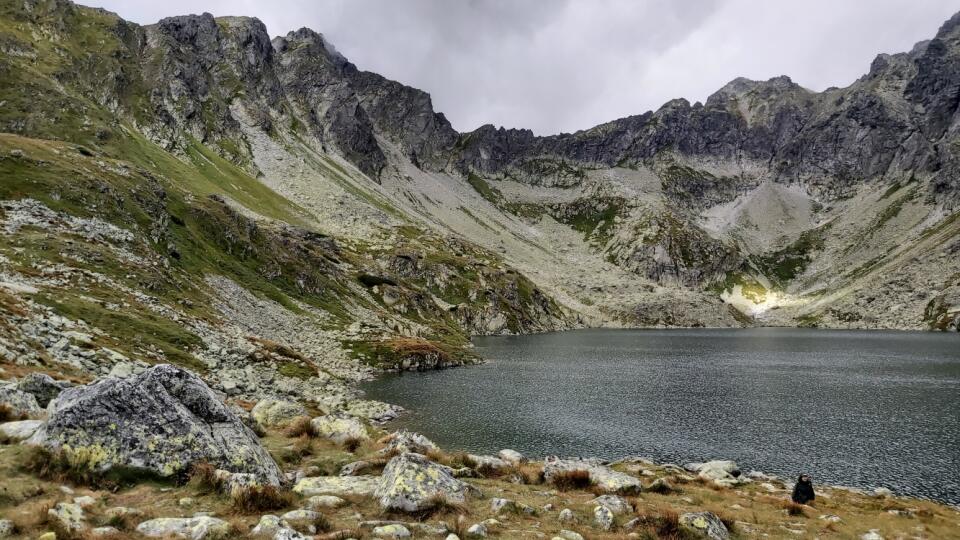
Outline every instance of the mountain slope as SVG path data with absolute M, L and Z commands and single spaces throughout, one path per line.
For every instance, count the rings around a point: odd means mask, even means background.
M 300 398 L 335 402 L 351 393 L 345 381 L 369 374 L 360 361 L 388 367 L 429 367 L 468 360 L 468 335 L 549 331 L 585 325 L 669 326 L 818 325 L 834 327 L 956 329 L 960 313 L 958 141 L 960 81 L 960 14 L 944 24 L 935 38 L 904 54 L 878 56 L 867 74 L 848 88 L 811 92 L 782 77 L 763 82 L 735 79 L 700 105 L 676 99 L 662 108 L 572 134 L 545 137 L 489 126 L 461 135 L 431 105 L 430 95 L 352 66 L 322 35 L 306 28 L 272 39 L 257 19 L 200 15 L 168 18 L 147 27 L 61 0 L 0 3 L 0 198 L 6 232 L 0 245 L 6 357 L 19 363 L 68 363 L 81 374 L 103 372 L 125 362 L 171 360 L 203 370 L 227 392 L 252 398 L 274 383 Z M 77 343 L 54 316 L 63 316 L 91 339 Z

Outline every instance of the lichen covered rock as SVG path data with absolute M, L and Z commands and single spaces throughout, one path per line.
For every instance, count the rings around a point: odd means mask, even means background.
M 251 411 L 251 415 L 258 424 L 263 427 L 282 427 L 288 425 L 297 418 L 308 415 L 306 409 L 300 404 L 288 401 L 275 399 L 265 399 L 258 402 Z
M 311 428 L 316 436 L 332 440 L 341 444 L 350 439 L 357 439 L 364 440 L 369 438 L 363 423 L 353 417 L 340 417 L 328 415 L 314 418 L 311 422 Z
M 710 512 L 701 512 L 682 514 L 679 519 L 680 526 L 685 529 L 702 537 L 709 538 L 713 540 L 729 540 L 730 534 L 728 530 L 719 517 Z
M 441 499 L 448 502 L 459 504 L 465 503 L 473 488 L 453 476 L 451 469 L 433 462 L 422 455 L 414 453 L 406 453 L 395 457 L 387 464 L 374 495 L 378 500 L 382 509 L 389 511 L 417 512 L 429 508 Z
M 49 420 L 27 441 L 81 458 L 92 469 L 102 472 L 118 466 L 146 469 L 161 476 L 184 474 L 195 462 L 206 461 L 226 471 L 254 474 L 261 483 L 280 485 L 281 471 L 250 429 L 245 426 L 198 377 L 187 371 L 171 365 L 159 365 L 126 379 L 107 378 L 66 390 L 51 403 Z
M 639 494 L 642 490 L 642 485 L 639 479 L 609 468 L 597 460 L 587 459 L 563 459 L 555 457 L 547 457 L 544 462 L 543 476 L 547 482 L 552 482 L 554 477 L 559 474 L 574 471 L 585 471 L 589 474 L 590 482 L 601 492 L 625 495 Z
M 341 497 L 348 496 L 366 496 L 373 495 L 379 484 L 379 478 L 374 476 L 326 476 L 322 477 L 306 477 L 297 482 L 292 491 L 307 497 L 318 495 L 332 495 Z
M 0 405 L 5 405 L 13 416 L 25 416 L 42 414 L 42 410 L 34 396 L 31 394 L 18 389 L 12 384 L 0 386 Z
M 232 531 L 229 523 L 216 518 L 204 516 L 189 518 L 159 518 L 146 521 L 137 526 L 137 532 L 144 536 L 156 538 L 175 537 L 188 538 L 192 540 L 210 540 L 230 538 Z

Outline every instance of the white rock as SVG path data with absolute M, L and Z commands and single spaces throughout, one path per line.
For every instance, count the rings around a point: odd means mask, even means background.
M 108 526 L 94 528 L 90 530 L 91 535 L 95 537 L 103 537 L 117 535 L 121 532 L 116 528 Z
M 308 497 L 318 495 L 353 496 L 366 496 L 373 495 L 379 484 L 381 477 L 371 476 L 329 476 L 325 477 L 310 477 L 304 478 L 297 482 L 292 491 Z
M 284 400 L 272 399 L 264 399 L 257 403 L 251 411 L 253 418 L 263 427 L 280 427 L 289 425 L 295 418 L 308 415 L 306 409 L 300 404 Z
M 558 517 L 559 522 L 564 523 L 572 522 L 576 519 L 574 514 L 572 510 L 566 508 L 561 510 Z
M 558 536 L 564 540 L 584 540 L 583 536 L 576 532 L 568 530 L 561 530 L 558 535 Z
M 90 496 L 81 496 L 79 497 L 75 497 L 73 501 L 74 503 L 84 509 L 88 508 L 96 504 L 96 499 Z
M 526 457 L 522 454 L 514 450 L 510 449 L 503 449 L 498 452 L 498 457 L 503 460 L 509 463 L 516 465 L 523 463 L 527 461 Z
M 868 532 L 860 536 L 860 540 L 884 540 L 883 536 L 880 535 L 878 529 L 873 529 Z
M 353 439 L 365 440 L 369 438 L 365 428 L 361 421 L 354 417 L 339 417 L 328 415 L 315 418 L 311 420 L 311 427 L 315 435 L 319 437 L 329 439 L 341 444 L 348 440 Z
M 467 533 L 467 538 L 484 538 L 488 536 L 488 532 L 486 526 L 480 523 L 469 526 Z
M 206 516 L 187 518 L 159 518 L 146 521 L 137 526 L 137 532 L 147 537 L 160 538 L 168 536 L 174 536 L 196 540 L 202 540 L 208 538 L 227 538 L 231 531 L 229 523 L 219 519 Z
M 21 421 L 17 421 L 0 424 L 0 436 L 8 439 L 12 441 L 20 441 L 25 440 L 32 436 L 35 431 L 44 423 L 39 420 L 25 420 Z
M 310 510 L 339 508 L 347 504 L 347 501 L 339 497 L 330 495 L 311 496 L 305 503 L 305 507 Z
M 398 524 L 389 524 L 376 527 L 373 529 L 372 533 L 376 538 L 392 539 L 407 538 L 411 537 L 411 533 L 405 526 Z
M 631 513 L 633 512 L 633 507 L 627 500 L 622 497 L 614 495 L 602 495 L 590 501 L 593 504 L 603 506 L 607 508 L 616 515 Z

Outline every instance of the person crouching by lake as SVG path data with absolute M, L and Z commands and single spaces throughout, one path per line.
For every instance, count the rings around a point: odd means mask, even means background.
M 793 502 L 800 504 L 807 504 L 815 500 L 815 495 L 811 478 L 808 474 L 801 474 L 796 483 L 792 495 Z

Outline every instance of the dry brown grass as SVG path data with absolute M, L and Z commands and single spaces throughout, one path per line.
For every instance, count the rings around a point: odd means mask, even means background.
M 311 418 L 308 416 L 301 416 L 292 420 L 284 431 L 284 435 L 291 438 L 295 438 L 304 436 L 313 437 L 316 436 L 311 423 Z
M 216 467 L 207 461 L 200 461 L 193 464 L 189 473 L 189 485 L 202 494 L 219 493 L 222 487 L 222 480 L 216 475 Z
M 355 453 L 365 445 L 365 440 L 359 437 L 350 437 L 345 440 L 342 445 L 347 451 L 351 453 Z
M 23 414 L 15 413 L 12 407 L 5 403 L 0 404 L 0 422 L 5 422 L 23 420 L 28 419 L 27 415 Z
M 806 517 L 806 509 L 805 505 L 798 504 L 792 501 L 783 501 L 783 507 L 786 511 L 788 515 L 793 516 L 802 517 Z
M 414 337 L 394 337 L 383 342 L 383 345 L 391 351 L 396 357 L 415 356 L 427 356 L 436 355 L 439 360 L 443 363 L 447 363 L 450 359 L 450 353 L 434 342 L 426 339 Z
M 283 509 L 293 505 L 294 497 L 292 493 L 270 485 L 260 486 L 243 486 L 233 490 L 230 495 L 232 510 L 240 514 L 258 514 L 268 511 Z
M 569 471 L 562 471 L 554 474 L 549 482 L 560 491 L 586 490 L 593 486 L 588 470 L 571 470 Z
M 660 508 L 655 514 L 639 514 L 642 523 L 640 533 L 642 538 L 653 540 L 689 540 L 694 537 L 684 529 L 680 527 L 679 519 L 679 515 L 673 508 Z

